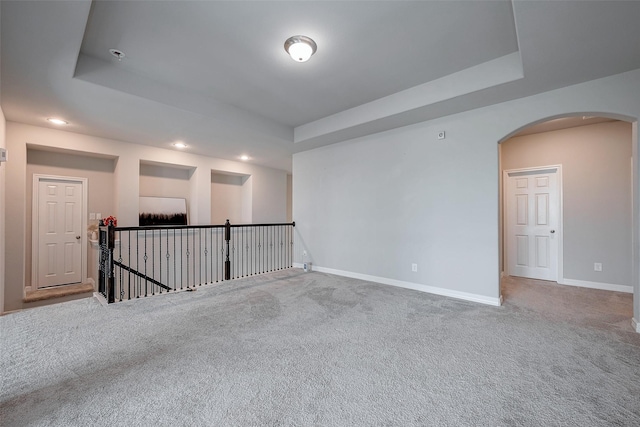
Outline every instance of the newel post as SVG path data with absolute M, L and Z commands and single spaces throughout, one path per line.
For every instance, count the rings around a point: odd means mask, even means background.
M 99 246 L 100 250 L 99 259 L 99 275 L 98 279 L 99 285 L 98 291 L 106 298 L 108 303 L 115 303 L 114 278 L 113 251 L 115 244 L 115 232 L 114 227 L 109 223 L 106 227 L 101 220 L 100 222 L 99 233 Z
M 107 225 L 108 245 L 108 279 L 107 283 L 108 291 L 108 297 L 107 299 L 108 303 L 115 303 L 115 287 L 114 262 L 113 255 L 115 244 L 115 232 L 114 227 L 112 223 Z
M 224 267 L 224 280 L 231 280 L 231 270 L 230 251 L 231 229 L 231 224 L 227 218 L 225 225 L 225 230 L 226 252 L 226 257 Z

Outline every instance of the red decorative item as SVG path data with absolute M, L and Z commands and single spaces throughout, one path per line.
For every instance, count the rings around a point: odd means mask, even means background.
M 102 221 L 105 226 L 109 226 L 110 225 L 116 227 L 117 227 L 117 219 L 113 216 L 108 216 L 110 217 L 103 218 L 103 220 Z

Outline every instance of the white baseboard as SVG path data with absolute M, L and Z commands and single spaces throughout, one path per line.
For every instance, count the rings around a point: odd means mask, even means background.
M 640 333 L 640 322 L 639 322 L 634 318 L 632 318 L 632 326 L 635 331 L 635 332 Z
M 388 285 L 439 295 L 469 301 L 495 306 L 501 306 L 503 297 L 495 298 L 438 287 L 397 280 L 393 279 L 345 271 L 322 267 L 314 265 L 312 270 L 314 271 L 363 280 Z M 302 264 L 294 263 L 294 267 L 302 268 Z
M 569 279 L 564 278 L 562 281 L 558 281 L 559 284 L 573 286 L 588 288 L 620 292 L 629 293 L 633 293 L 633 288 L 632 286 L 612 284 L 579 280 Z

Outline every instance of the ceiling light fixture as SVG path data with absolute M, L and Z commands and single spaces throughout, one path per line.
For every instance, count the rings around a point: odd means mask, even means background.
M 247 155 L 243 155 L 239 158 L 244 161 L 250 160 L 249 159 L 249 157 Z
M 173 143 L 173 146 L 177 148 L 182 149 L 186 148 L 188 146 L 184 143 L 179 141 L 180 142 L 177 142 Z
M 120 61 L 126 56 L 124 52 L 118 49 L 109 49 L 110 54 L 116 58 Z
M 55 118 L 47 118 L 48 121 L 54 124 L 59 125 L 66 125 L 69 123 L 66 121 L 61 119 Z
M 291 58 L 297 62 L 305 62 L 309 60 L 312 55 L 316 52 L 317 46 L 314 40 L 306 36 L 300 35 L 296 35 L 287 39 L 284 44 L 285 51 L 291 56 Z

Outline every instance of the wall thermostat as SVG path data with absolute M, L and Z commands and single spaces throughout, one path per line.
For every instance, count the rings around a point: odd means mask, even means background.
M 7 150 L 3 148 L 0 148 L 0 162 L 6 162 L 7 160 Z

